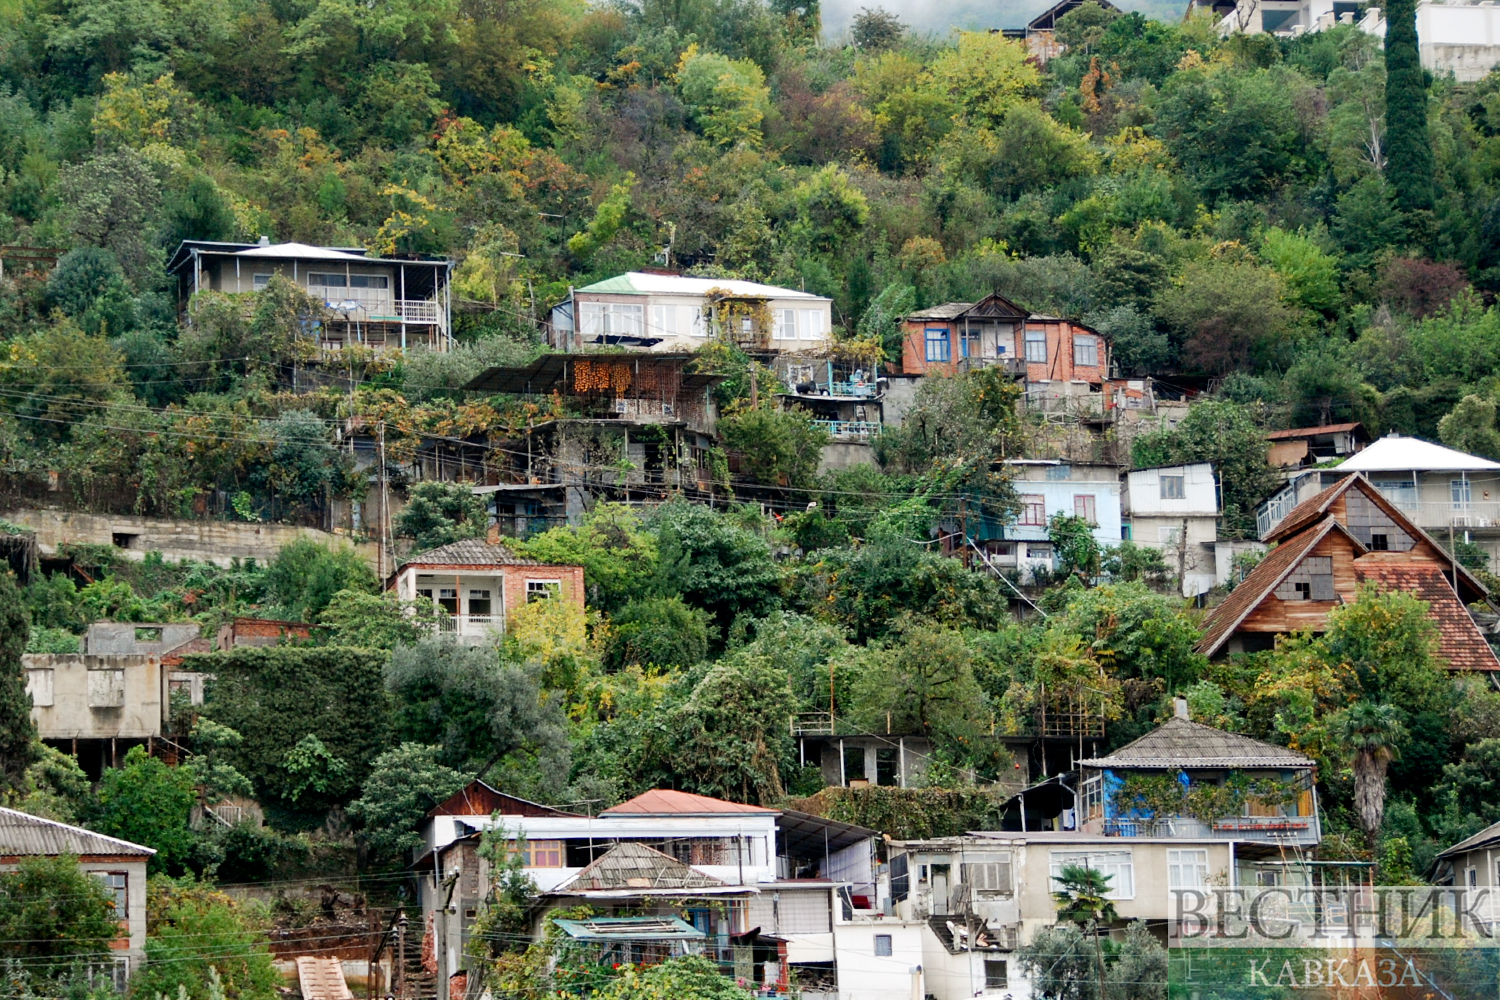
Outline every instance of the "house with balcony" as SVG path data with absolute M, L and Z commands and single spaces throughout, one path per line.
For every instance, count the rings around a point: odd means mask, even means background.
M 874 462 L 872 442 L 883 426 L 883 403 L 888 379 L 882 376 L 878 363 L 840 358 L 825 354 L 821 356 L 783 354 L 773 359 L 774 370 L 786 390 L 778 395 L 784 410 L 797 410 L 807 413 L 815 424 L 828 432 L 831 441 L 823 449 L 820 472 Z
M 1092 526 L 1095 539 L 1103 549 L 1119 545 L 1122 539 L 1122 494 L 1118 468 L 1114 465 L 1074 463 L 1052 459 L 1009 459 L 1005 461 L 1021 506 L 1014 519 L 1006 520 L 986 511 L 976 511 L 963 527 L 969 541 L 991 568 L 998 572 L 1017 575 L 1022 582 L 1033 582 L 1039 569 L 1050 574 L 1057 566 L 1056 552 L 1047 530 L 1051 517 L 1060 514 L 1082 517 Z
M 308 331 L 325 351 L 356 345 L 377 349 L 422 348 L 444 351 L 452 346 L 450 279 L 454 261 L 412 254 L 393 258 L 375 257 L 362 247 L 322 247 L 292 242 L 273 244 L 264 237 L 256 244 L 190 240 L 181 243 L 166 267 L 177 282 L 179 312 L 185 317 L 189 298 L 203 290 L 240 294 L 260 291 L 278 274 L 326 305 L 330 317 Z
M 754 354 L 815 351 L 825 348 L 831 339 L 831 300 L 808 292 L 735 279 L 689 277 L 667 272 L 628 272 L 578 289 L 552 310 L 549 337 L 554 350 L 573 353 L 612 348 L 664 353 L 691 352 L 716 339 L 732 343 Z
M 1356 598 L 1361 583 L 1411 593 L 1429 604 L 1429 614 L 1438 630 L 1438 653 L 1451 671 L 1495 672 L 1500 664 L 1467 608 L 1490 598 L 1484 585 L 1413 520 L 1391 496 L 1420 496 L 1407 486 L 1421 475 L 1416 469 L 1384 489 L 1364 474 L 1346 475 L 1297 505 L 1261 538 L 1274 547 L 1244 580 L 1208 615 L 1198 650 L 1210 658 L 1271 649 L 1280 635 L 1302 630 L 1323 631 L 1330 611 Z M 1471 481 L 1465 477 L 1446 481 L 1463 485 Z M 1356 459 L 1379 447 L 1378 442 Z M 1409 508 L 1422 502 L 1412 498 Z
M 497 533 L 486 539 L 465 539 L 412 555 L 392 576 L 386 585 L 401 601 L 429 600 L 438 606 L 437 630 L 466 645 L 495 644 L 504 633 L 508 616 L 529 602 L 540 600 L 563 600 L 574 604 L 582 611 L 585 601 L 583 568 L 579 566 L 549 565 L 519 555 L 500 542 Z
M 1126 473 L 1122 500 L 1123 534 L 1137 546 L 1159 550 L 1170 572 L 1179 582 L 1183 597 L 1194 597 L 1223 582 L 1218 577 L 1216 554 L 1220 508 L 1218 486 L 1211 463 L 1195 463 L 1182 466 L 1139 469 Z

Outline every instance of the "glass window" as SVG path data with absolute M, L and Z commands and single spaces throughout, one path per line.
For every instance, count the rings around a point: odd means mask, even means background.
M 1169 888 L 1201 888 L 1206 886 L 1208 875 L 1207 850 L 1168 850 Z
M 1117 900 L 1134 898 L 1133 862 L 1130 851 L 1097 852 L 1055 851 L 1051 856 L 1051 876 L 1055 879 L 1060 877 L 1062 867 L 1069 865 L 1091 868 L 1110 878 L 1109 887 L 1106 898 Z
M 1161 475 L 1159 479 L 1160 489 L 1160 499 L 1185 499 L 1185 475 Z
M 798 310 L 798 330 L 800 334 L 800 339 L 815 340 L 823 338 L 826 332 L 822 310 Z
M 1180 526 L 1158 526 L 1158 536 L 1159 543 L 1175 545 L 1179 543 L 1181 539 L 1181 530 Z
M 309 272 L 308 277 L 308 286 L 313 287 L 323 287 L 342 288 L 348 286 L 348 280 L 344 274 Z
M 998 862 L 970 863 L 964 865 L 963 879 L 976 891 L 1010 892 L 1013 888 L 1012 883 L 1011 862 Z
M 1370 539 L 1370 549 L 1373 551 L 1388 551 L 1390 547 L 1388 534 L 1380 533 L 1372 533 Z
M 1033 542 L 1027 544 L 1027 558 L 1037 560 L 1050 560 L 1053 556 L 1053 547 L 1051 543 L 1043 543 Z
M 554 598 L 560 596 L 561 588 L 561 581 L 551 580 L 527 580 L 526 585 L 526 599 L 528 603 L 537 600 Z
M 1045 498 L 1040 495 L 1022 495 L 1020 499 L 1022 505 L 1018 524 L 1029 526 L 1046 526 Z
M 886 934 L 877 934 L 874 938 L 874 953 L 876 957 L 891 957 L 893 953 L 892 942 L 892 935 Z
M 116 919 L 127 919 L 128 889 L 128 877 L 127 873 L 103 872 L 94 872 L 93 874 L 102 884 L 105 889 L 111 896 L 111 901 Z
M 985 959 L 984 963 L 985 985 L 986 990 L 999 990 L 1008 988 L 1008 969 L 1006 960 Z
M 926 350 L 925 359 L 929 362 L 947 362 L 951 360 L 951 356 L 949 332 L 946 328 L 929 328 L 925 331 L 926 341 Z
M 1082 518 L 1092 525 L 1097 526 L 1096 499 L 1095 495 L 1074 495 L 1074 512 L 1075 516 Z
M 437 603 L 450 614 L 458 615 L 458 593 L 456 588 L 439 588 L 438 591 Z
M 1477 888 L 1477 868 L 1468 868 L 1466 872 L 1466 883 L 1469 888 Z
M 1080 334 L 1073 337 L 1075 367 L 1098 367 L 1098 359 L 1097 338 L 1091 335 L 1084 335 Z
M 390 285 L 388 277 L 381 275 L 350 275 L 349 280 L 349 286 L 358 288 L 385 289 Z
M 1465 479 L 1450 481 L 1450 491 L 1453 507 L 1468 507 L 1471 502 L 1471 483 Z
M 782 340 L 793 340 L 798 339 L 798 310 L 792 309 L 779 309 L 774 311 L 773 339 Z
M 257 289 L 261 289 L 268 285 L 272 275 L 270 274 L 254 274 L 252 278 L 253 288 Z
M 469 593 L 469 614 L 474 615 L 487 616 L 492 614 L 492 603 L 490 589 L 471 589 Z
M 652 336 L 677 336 L 677 306 L 656 305 L 652 307 L 652 328 L 648 333 Z
M 1024 334 L 1025 354 L 1026 361 L 1030 363 L 1046 363 L 1047 356 L 1046 334 L 1044 330 L 1027 329 Z
M 556 868 L 563 867 L 563 843 L 559 840 L 526 840 L 523 852 L 525 868 Z M 512 841 L 512 849 L 514 852 L 516 842 Z

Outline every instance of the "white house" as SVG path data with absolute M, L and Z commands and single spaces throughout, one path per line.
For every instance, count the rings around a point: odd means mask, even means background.
M 733 279 L 701 278 L 657 273 L 629 272 L 577 289 L 552 311 L 552 347 L 570 352 L 611 346 L 663 352 L 694 351 L 714 336 L 728 339 L 748 349 L 791 353 L 817 351 L 829 343 L 831 327 L 831 300 L 807 292 Z
M 1195 463 L 1190 465 L 1133 470 L 1127 474 L 1123 499 L 1124 515 L 1130 538 L 1136 545 L 1160 551 L 1171 573 L 1179 579 L 1183 596 L 1192 597 L 1212 589 L 1216 582 L 1215 548 L 1219 510 L 1217 487 L 1211 463 Z
M 990 523 L 988 517 L 974 534 L 984 535 L 978 543 L 991 565 L 998 570 L 1018 572 L 1023 580 L 1029 580 L 1037 569 L 1050 571 L 1056 566 L 1056 555 L 1048 531 L 1049 520 L 1058 513 L 1085 518 L 1093 527 L 1092 534 L 1102 549 L 1119 545 L 1122 539 L 1121 485 L 1115 465 L 1073 463 L 1048 459 L 1012 459 L 1006 461 L 1021 508 L 1014 521 L 1002 525 Z

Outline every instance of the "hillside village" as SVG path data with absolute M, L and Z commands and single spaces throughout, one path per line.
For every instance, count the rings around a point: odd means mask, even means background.
M 17 0 L 0 8 L 0 774 L 0 1000 L 587 1000 L 962 1000 L 1160 1000 L 1370 987 L 1361 996 L 1472 998 L 1493 994 L 1500 863 L 1500 142 L 1489 4 L 1196 1 L 1168 24 L 1101 0 L 1065 0 L 1028 21 L 923 37 L 880 7 L 829 33 L 815 1 L 260 4 Z M 1354 947 L 1315 941 L 1270 981 L 1185 939 L 1183 908 L 1271 898 L 1291 930 L 1360 930 L 1361 909 L 1390 888 L 1437 893 L 1465 933 L 1425 952 L 1381 933 Z

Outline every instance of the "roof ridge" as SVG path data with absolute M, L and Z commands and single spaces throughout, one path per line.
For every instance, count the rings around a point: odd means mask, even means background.
M 81 833 L 130 848 L 136 851 L 156 854 L 156 850 L 150 847 L 100 833 L 85 827 L 69 824 L 6 807 L 0 807 L 0 818 L 15 818 L 31 824 L 65 830 L 71 833 Z

